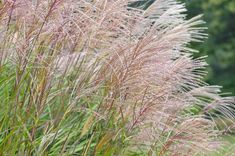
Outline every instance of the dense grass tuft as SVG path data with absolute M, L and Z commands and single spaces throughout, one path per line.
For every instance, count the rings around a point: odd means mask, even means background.
M 0 122 L 0 155 L 80 155 L 84 156 L 137 155 L 199 155 L 212 153 L 223 144 L 219 139 L 222 134 L 229 132 L 234 123 L 235 114 L 233 114 L 234 98 L 220 96 L 220 86 L 210 86 L 201 80 L 206 73 L 204 69 L 206 64 L 203 57 L 194 59 L 191 54 L 196 51 L 186 47 L 192 42 L 200 42 L 207 36 L 203 32 L 204 28 L 199 16 L 187 21 L 184 14 L 185 10 L 184 5 L 172 0 L 157 0 L 148 7 L 140 5 L 133 0 L 43 0 L 34 1 L 20 0 L 13 1 L 8 0 L 0 2 Z

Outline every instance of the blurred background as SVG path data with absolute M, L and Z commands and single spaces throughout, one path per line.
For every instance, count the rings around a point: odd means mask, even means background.
M 200 53 L 195 55 L 208 55 L 207 61 L 210 65 L 208 68 L 209 73 L 205 80 L 211 84 L 214 84 L 223 86 L 223 91 L 232 93 L 232 95 L 235 95 L 235 0 L 178 0 L 185 3 L 188 10 L 187 14 L 189 19 L 190 18 L 199 14 L 203 14 L 203 20 L 205 21 L 208 28 L 207 33 L 209 34 L 209 38 L 202 43 L 193 44 L 192 47 L 200 51 Z

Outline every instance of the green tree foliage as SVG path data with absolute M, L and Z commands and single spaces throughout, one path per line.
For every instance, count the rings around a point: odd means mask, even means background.
M 209 34 L 208 38 L 205 42 L 201 44 L 196 44 L 192 46 L 200 51 L 199 55 L 207 55 L 209 56 L 207 61 L 210 65 L 209 70 L 209 74 L 206 80 L 213 84 L 218 84 L 224 86 L 224 91 L 231 92 L 235 95 L 235 1 L 233 0 L 181 0 L 182 2 L 186 2 L 186 6 L 188 10 L 188 17 L 190 18 L 196 15 L 200 14 L 204 14 L 204 21 L 206 21 L 206 25 L 208 28 L 207 33 Z

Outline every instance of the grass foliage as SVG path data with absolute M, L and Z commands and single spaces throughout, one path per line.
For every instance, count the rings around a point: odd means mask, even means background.
M 223 134 L 229 132 L 233 127 L 235 117 L 233 113 L 234 99 L 230 97 L 221 97 L 219 86 L 210 86 L 201 80 L 206 73 L 204 69 L 206 65 L 204 57 L 193 59 L 192 54 L 195 50 L 187 48 L 190 42 L 199 42 L 207 36 L 203 32 L 202 22 L 199 16 L 187 21 L 184 14 L 185 10 L 184 5 L 172 0 L 157 0 L 148 7 L 140 5 L 133 0 L 43 0 L 33 1 L 19 0 L 13 1 L 8 0 L 0 2 L 0 122 L 0 155 L 77 155 L 81 156 L 142 155 L 203 155 L 215 151 L 222 143 L 219 138 Z

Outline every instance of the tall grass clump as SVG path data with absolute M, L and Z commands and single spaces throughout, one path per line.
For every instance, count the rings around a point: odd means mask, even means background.
M 77 155 L 81 156 L 142 155 L 204 155 L 216 150 L 224 143 L 220 141 L 220 136 L 230 130 L 235 118 L 233 113 L 234 99 L 230 97 L 224 97 L 220 95 L 220 86 L 210 86 L 203 81 L 206 64 L 203 57 L 199 58 L 193 58 L 193 52 L 197 51 L 187 47 L 192 42 L 200 42 L 207 36 L 203 32 L 204 28 L 199 16 L 186 21 L 185 6 L 173 0 L 157 0 L 148 7 L 141 5 L 131 7 L 138 1 L 130 0 L 5 0 L 0 2 L 0 155 Z M 217 124 L 218 120 L 223 126 Z

